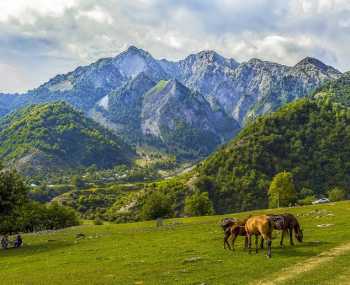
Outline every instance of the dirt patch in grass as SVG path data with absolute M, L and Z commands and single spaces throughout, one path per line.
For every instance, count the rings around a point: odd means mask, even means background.
M 262 280 L 254 283 L 254 284 L 265 285 L 274 285 L 281 284 L 298 276 L 299 275 L 315 269 L 322 265 L 329 262 L 336 257 L 350 251 L 350 243 L 347 243 L 323 252 L 316 256 L 308 259 L 304 261 L 283 269 L 275 274 L 269 276 L 269 280 Z

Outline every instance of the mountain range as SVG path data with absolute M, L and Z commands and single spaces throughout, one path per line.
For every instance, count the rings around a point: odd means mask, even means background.
M 240 63 L 232 59 L 225 58 L 214 51 L 204 51 L 191 55 L 180 61 L 158 60 L 144 50 L 131 46 L 127 50 L 112 58 L 105 58 L 86 66 L 80 67 L 69 73 L 57 76 L 35 89 L 23 94 L 0 94 L 0 117 L 27 105 L 59 101 L 67 102 L 129 143 L 134 145 L 145 144 L 164 149 L 186 159 L 194 159 L 208 155 L 219 145 L 231 139 L 248 120 L 251 114 L 263 114 L 275 110 L 286 103 L 305 96 L 326 82 L 340 77 L 342 73 L 314 58 L 306 58 L 292 67 L 256 59 Z

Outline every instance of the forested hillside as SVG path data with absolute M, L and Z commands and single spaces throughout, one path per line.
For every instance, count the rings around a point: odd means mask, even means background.
M 14 166 L 18 169 L 26 174 L 44 173 L 52 170 L 66 171 L 73 168 L 81 168 L 95 165 L 99 168 L 103 168 L 112 167 L 118 164 L 128 164 L 133 155 L 133 151 L 117 137 L 65 103 L 61 102 L 33 106 L 22 109 L 0 120 L 0 159 L 8 166 Z
M 208 191 L 217 212 L 224 212 L 267 207 L 267 191 L 273 176 L 282 171 L 288 171 L 292 172 L 299 196 L 303 191 L 310 190 L 316 194 L 324 194 L 332 187 L 339 186 L 349 191 L 350 173 L 350 111 L 347 107 L 349 100 L 349 74 L 345 74 L 343 77 L 319 90 L 313 97 L 296 101 L 287 105 L 275 113 L 259 118 L 242 130 L 240 134 L 232 141 L 212 155 L 198 166 L 196 184 L 202 191 Z

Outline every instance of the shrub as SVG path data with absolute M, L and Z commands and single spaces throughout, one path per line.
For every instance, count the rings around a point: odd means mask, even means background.
M 316 196 L 314 195 L 311 195 L 307 196 L 302 199 L 298 200 L 298 204 L 303 205 L 308 205 L 312 204 L 312 202 L 316 200 Z
M 101 218 L 97 217 L 96 217 L 93 223 L 95 224 L 93 225 L 103 225 L 103 222 Z
M 344 189 L 337 187 L 334 188 L 328 192 L 328 196 L 330 201 L 338 201 L 345 200 L 346 198 L 346 191 Z
M 152 193 L 148 194 L 145 199 L 144 203 L 142 207 L 142 217 L 147 220 L 160 218 L 167 217 L 171 216 L 172 212 L 172 204 L 170 198 L 165 194 L 159 191 L 152 191 Z
M 210 215 L 214 213 L 212 202 L 210 200 L 207 192 L 202 192 L 196 191 L 193 195 L 186 197 L 185 202 L 185 207 L 184 211 L 186 215 L 193 216 L 195 216 Z
M 5 233 L 14 232 L 31 232 L 43 230 L 54 230 L 58 229 L 72 226 L 79 225 L 79 221 L 78 217 L 76 213 L 73 209 L 62 206 L 56 203 L 48 204 L 50 205 L 41 204 L 36 202 L 32 202 L 27 204 L 20 208 L 10 216 L 7 217 L 7 228 L 2 227 L 0 231 Z

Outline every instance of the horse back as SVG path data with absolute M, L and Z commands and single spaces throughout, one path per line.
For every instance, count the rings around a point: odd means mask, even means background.
M 256 234 L 254 235 L 260 234 L 262 235 L 264 239 L 271 239 L 272 235 L 273 226 L 273 222 L 271 221 L 267 215 L 263 215 L 259 216 L 255 216 L 248 219 L 246 223 L 245 229 L 247 233 L 252 234 Z

